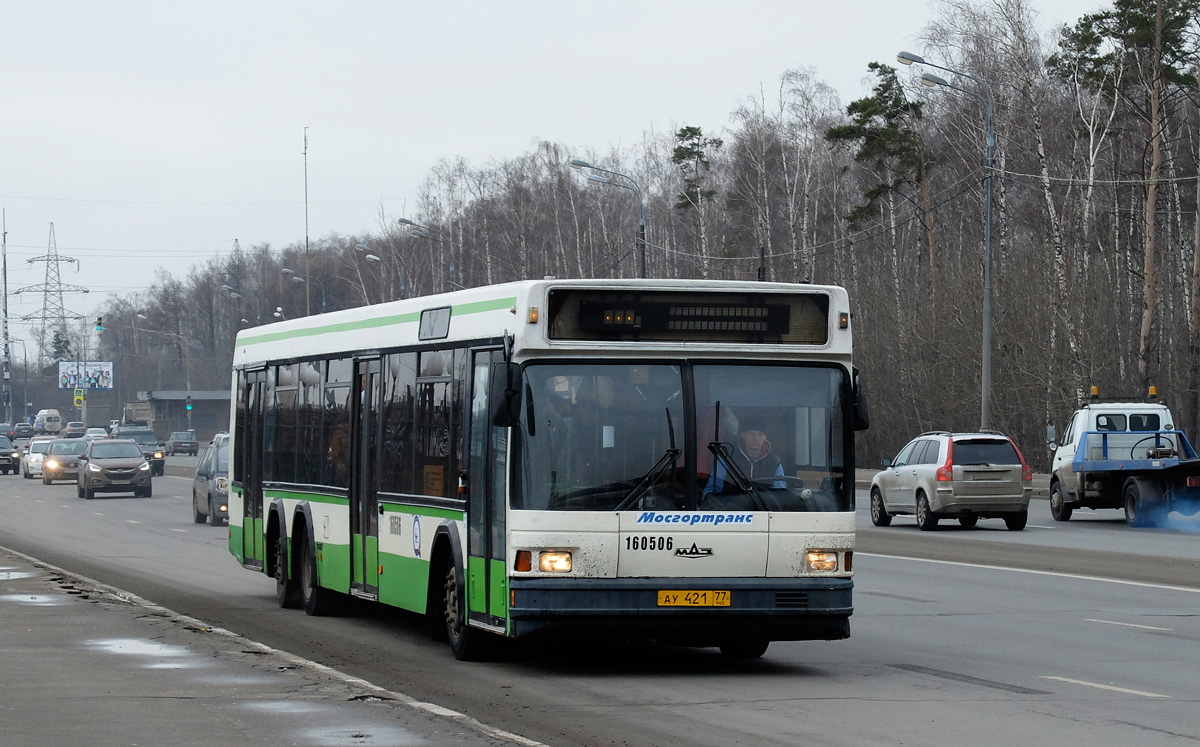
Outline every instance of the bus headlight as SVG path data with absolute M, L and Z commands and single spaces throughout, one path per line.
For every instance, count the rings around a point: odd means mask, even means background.
M 563 551 L 543 551 L 539 553 L 539 570 L 546 572 L 569 572 L 572 568 L 572 556 L 571 552 Z
M 816 550 L 818 551 L 809 550 L 806 554 L 806 560 L 809 571 L 823 572 L 834 571 L 838 570 L 838 554 L 835 552 Z

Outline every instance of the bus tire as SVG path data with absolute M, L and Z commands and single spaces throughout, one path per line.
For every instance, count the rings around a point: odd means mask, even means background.
M 887 511 L 880 492 L 877 488 L 872 488 L 870 496 L 870 515 L 873 525 L 880 527 L 886 527 L 890 525 L 892 517 Z
M 274 574 L 277 586 L 276 593 L 278 606 L 285 609 L 296 609 L 302 607 L 304 601 L 299 584 L 292 574 L 288 572 L 289 567 L 286 555 L 286 538 L 281 535 L 273 542 L 273 553 L 275 565 Z
M 334 602 L 333 596 L 335 592 L 320 587 L 315 549 L 311 547 L 306 533 L 299 536 L 300 544 L 298 554 L 298 559 L 301 565 L 301 570 L 299 582 L 304 610 L 309 616 L 325 616 L 332 613 Z
M 1071 517 L 1073 509 L 1066 504 L 1064 493 L 1060 483 L 1054 482 L 1051 487 L 1049 499 L 1050 509 L 1052 517 L 1055 521 L 1068 521 Z
M 446 633 L 451 648 L 456 658 L 461 661 L 478 661 L 485 658 L 486 646 L 482 636 L 486 634 L 469 626 L 466 613 L 464 580 L 450 557 L 445 564 L 443 604 Z
M 732 641 L 721 644 L 719 648 L 722 654 L 727 657 L 737 659 L 756 659 L 764 655 L 770 643 L 767 639 L 753 639 Z

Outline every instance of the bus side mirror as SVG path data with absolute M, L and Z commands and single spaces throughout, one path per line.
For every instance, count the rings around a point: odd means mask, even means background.
M 855 369 L 853 377 L 854 391 L 854 431 L 868 430 L 870 422 L 868 407 L 864 392 L 857 369 Z
M 501 362 L 493 365 L 491 373 L 489 392 L 489 413 L 491 424 L 497 427 L 512 427 L 518 423 L 523 389 L 521 368 L 517 363 Z

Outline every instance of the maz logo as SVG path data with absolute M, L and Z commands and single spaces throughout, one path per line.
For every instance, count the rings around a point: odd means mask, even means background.
M 675 551 L 675 556 L 687 558 L 696 558 L 709 557 L 713 555 L 713 548 L 700 548 L 694 543 L 690 548 L 680 548 Z

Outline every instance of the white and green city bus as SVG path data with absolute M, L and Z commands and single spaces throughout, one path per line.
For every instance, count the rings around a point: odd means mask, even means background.
M 713 281 L 629 280 L 557 280 L 549 278 L 451 292 L 290 320 L 242 331 L 237 337 L 233 379 L 233 476 L 229 507 L 231 551 L 243 565 L 276 578 L 278 602 L 317 615 L 333 612 L 352 595 L 427 615 L 444 628 L 456 657 L 477 658 L 496 637 L 601 636 L 720 648 L 731 656 L 760 656 L 772 640 L 835 640 L 849 636 L 854 538 L 854 430 L 868 424 L 852 361 L 850 310 L 845 290 L 831 286 Z M 752 453 L 739 432 L 759 431 Z

